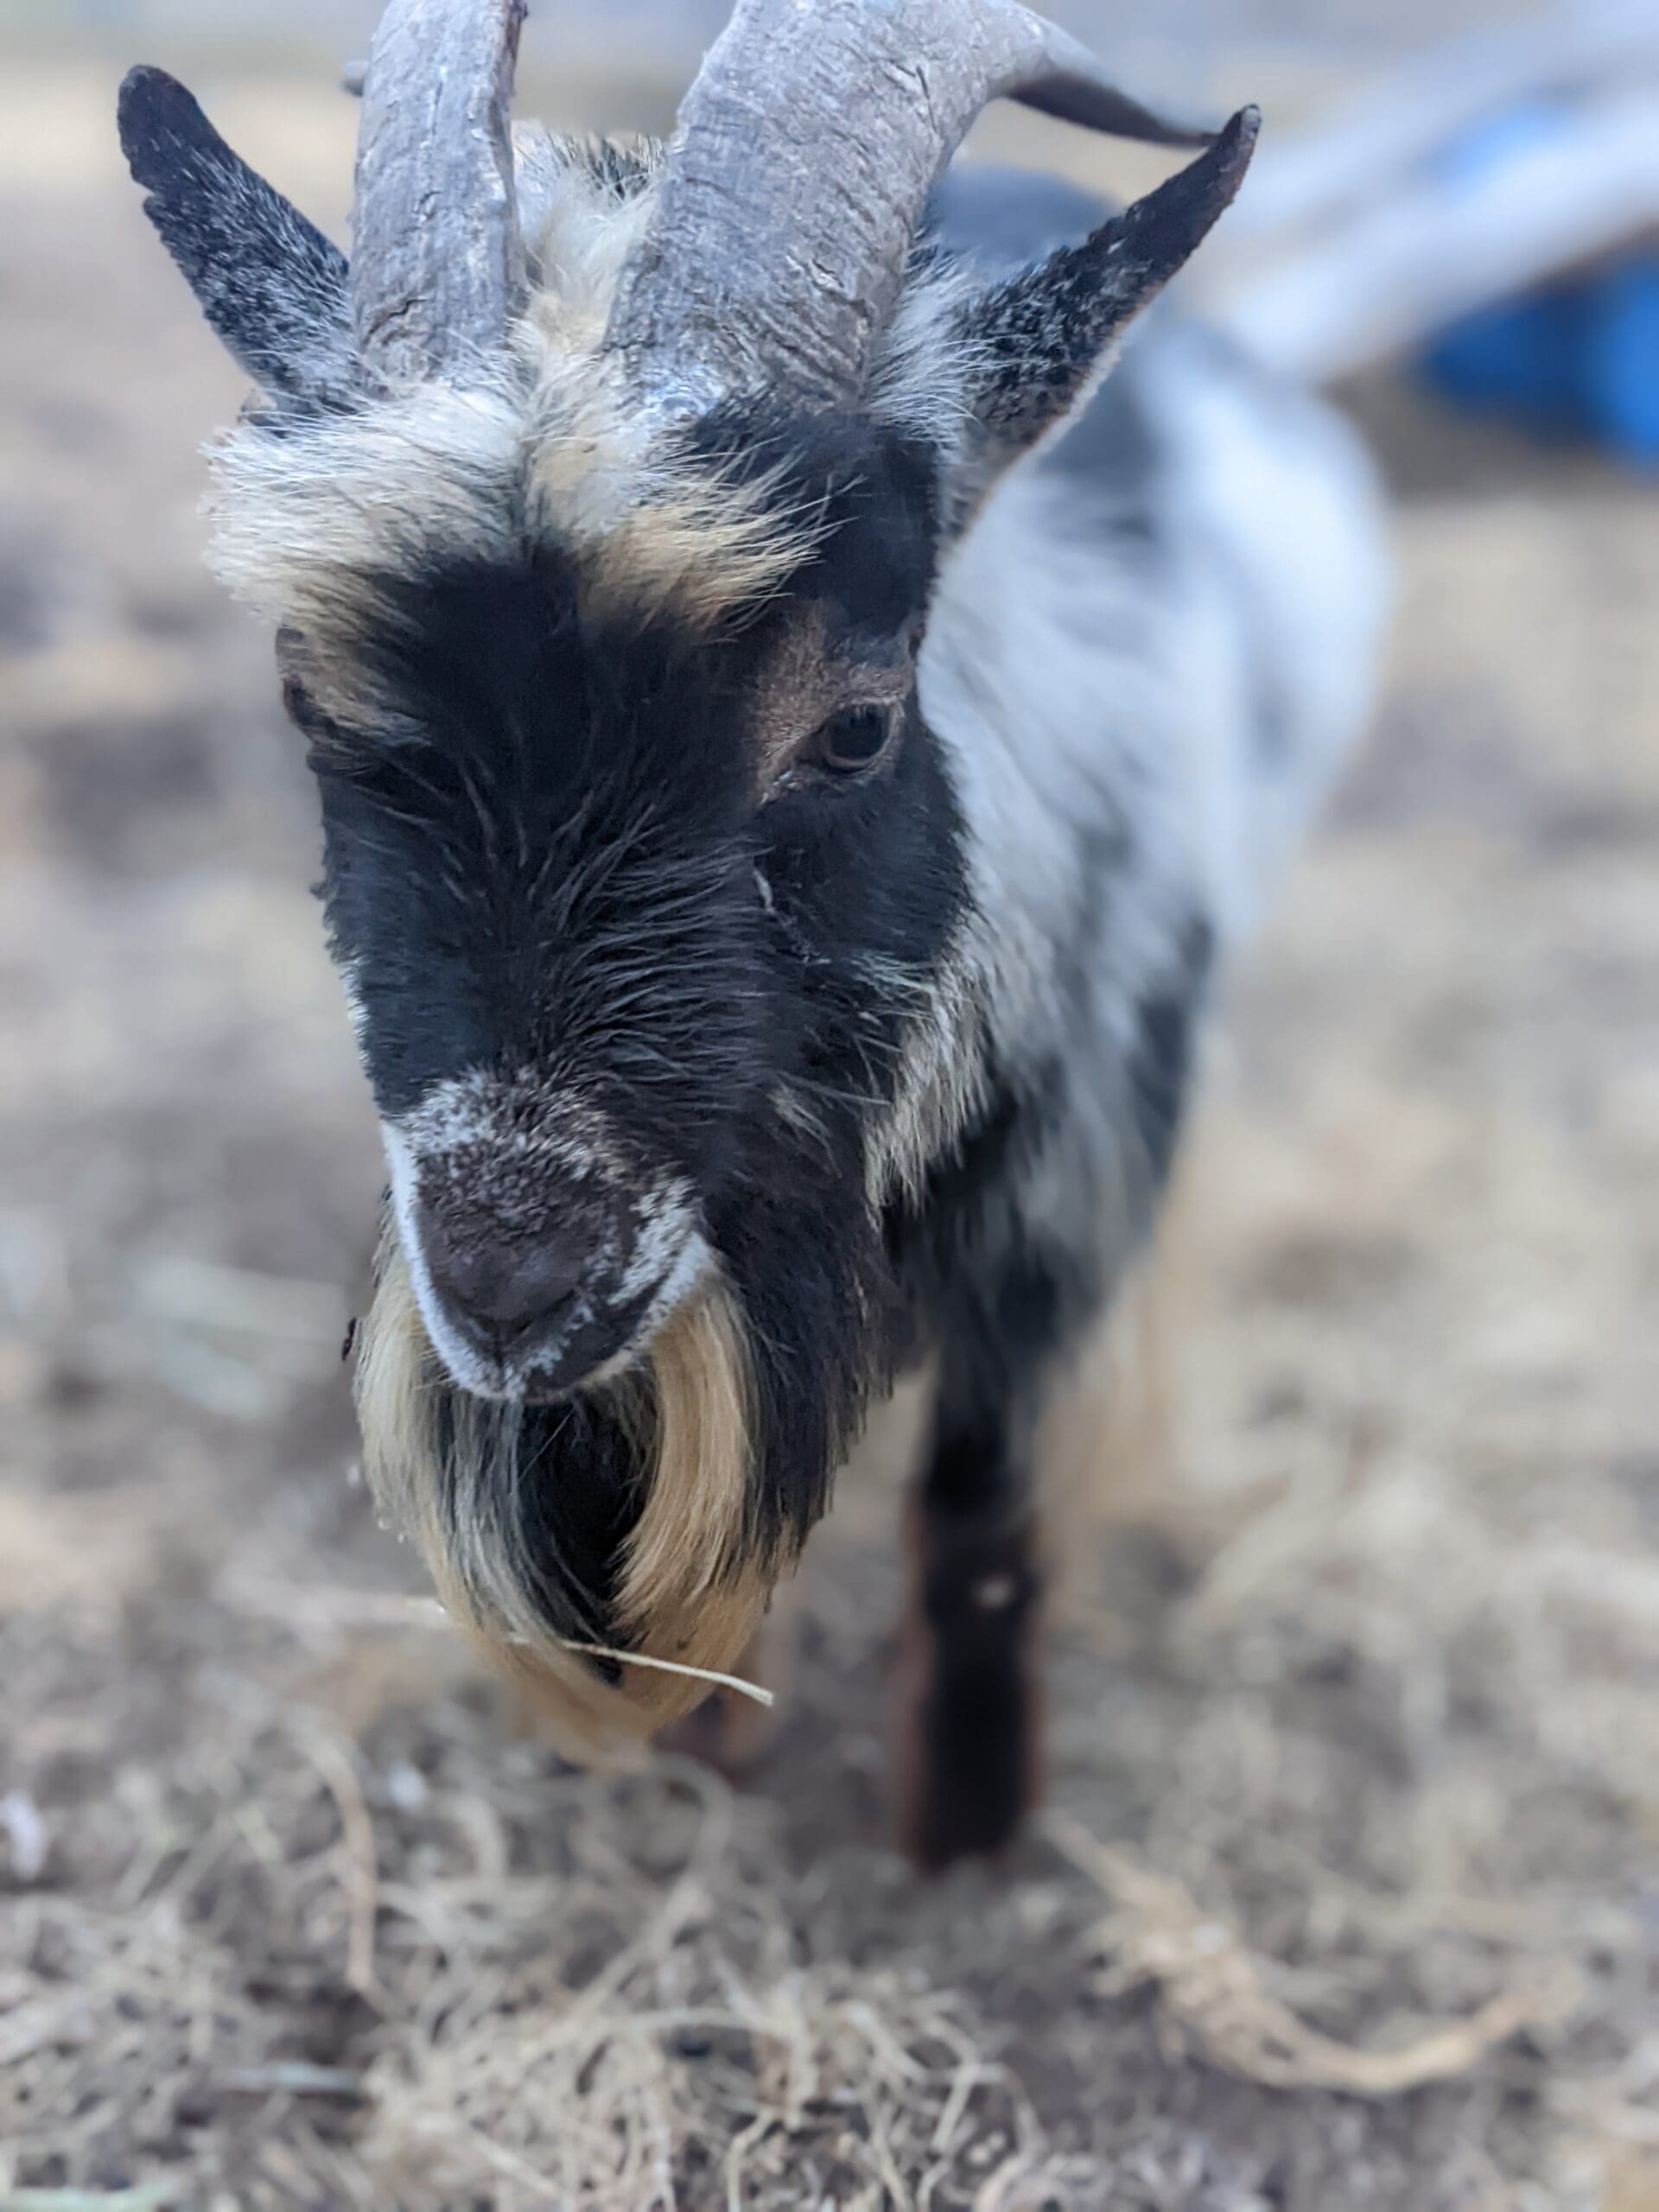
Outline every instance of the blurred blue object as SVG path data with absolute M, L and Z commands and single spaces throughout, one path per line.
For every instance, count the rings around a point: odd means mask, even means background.
M 1592 417 L 1605 435 L 1646 465 L 1659 467 L 1659 252 L 1649 250 L 1610 272 L 1592 290 L 1594 311 L 1586 347 L 1586 384 Z
M 1430 387 L 1458 405 L 1503 417 L 1541 437 L 1590 437 L 1643 466 L 1659 467 L 1659 249 L 1645 242 L 1517 300 L 1476 312 L 1446 329 L 1423 352 L 1419 366 Z M 1557 110 L 1533 105 L 1466 138 L 1446 162 L 1448 175 L 1465 177 L 1491 168 L 1554 130 Z

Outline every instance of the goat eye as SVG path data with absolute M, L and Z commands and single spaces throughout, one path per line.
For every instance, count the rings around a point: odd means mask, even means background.
M 869 706 L 845 712 L 821 728 L 814 741 L 813 756 L 819 766 L 838 775 L 852 776 L 873 767 L 887 752 L 897 734 L 899 718 L 896 710 L 886 706 Z
M 296 677 L 289 676 L 283 678 L 282 687 L 283 705 L 289 720 L 301 734 L 315 742 L 331 734 L 330 724 L 310 695 Z

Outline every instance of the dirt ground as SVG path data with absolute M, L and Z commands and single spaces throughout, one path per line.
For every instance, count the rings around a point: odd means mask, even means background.
M 873 1447 L 809 1565 L 798 1678 L 775 1746 L 741 1793 L 683 1758 L 603 1782 L 563 1770 L 404 1594 L 418 1585 L 357 1487 L 340 1343 L 373 1230 L 378 1151 L 313 906 L 314 812 L 260 636 L 199 569 L 199 442 L 239 397 L 114 171 L 104 81 L 40 68 L 7 73 L 0 98 L 0 2202 L 12 2212 L 290 2207 L 570 2212 L 903 2207 L 941 2212 L 1652 2212 L 1659 2194 L 1659 502 L 1586 458 L 1533 456 L 1379 389 L 1362 404 L 1401 490 L 1401 632 L 1378 727 L 1265 939 L 1237 976 L 1157 1300 L 1167 1421 L 1108 1452 L 1052 1661 L 1052 1811 L 1005 1868 L 919 1884 L 887 1843 L 897 1446 Z M 339 209 L 348 119 L 270 87 L 228 87 L 232 123 L 326 217 Z

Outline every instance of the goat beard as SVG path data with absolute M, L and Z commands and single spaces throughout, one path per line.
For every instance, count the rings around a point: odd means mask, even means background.
M 747 1332 L 738 1301 L 723 1279 L 713 1274 L 662 1327 L 636 1371 L 603 1388 L 609 1412 L 632 1443 L 643 1503 L 622 1548 L 614 1596 L 594 1634 L 549 1622 L 545 1592 L 551 1562 L 529 1559 L 513 1508 L 519 1410 L 469 1397 L 448 1379 L 427 1336 L 400 1243 L 390 1228 L 383 1241 L 372 1309 L 358 1338 L 355 1389 L 365 1474 L 381 1516 L 417 1547 L 443 1605 L 493 1667 L 522 1694 L 566 1756 L 588 1765 L 626 1764 L 653 1735 L 702 1703 L 711 1686 L 705 1678 L 625 1662 L 611 1683 L 582 1650 L 621 1649 L 704 1674 L 732 1671 L 755 1635 L 779 1578 L 796 1564 L 793 1548 L 755 1541 L 750 1496 L 754 1450 L 754 1391 Z

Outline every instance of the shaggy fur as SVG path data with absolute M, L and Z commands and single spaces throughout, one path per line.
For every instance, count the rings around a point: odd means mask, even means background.
M 911 1844 L 931 1865 L 1007 1839 L 1036 1773 L 1033 1643 L 1041 1606 L 1036 1452 L 1046 1405 L 1147 1231 L 1178 1137 L 1215 968 L 1357 718 L 1378 601 L 1363 482 L 1321 416 L 1173 330 L 1145 346 L 1065 436 L 1131 318 L 1189 254 L 1237 187 L 1255 131 L 1248 113 L 1187 171 L 1075 247 L 1052 240 L 988 261 L 943 201 L 864 389 L 839 410 L 739 391 L 690 417 L 626 389 L 604 342 L 613 298 L 648 216 L 659 159 L 518 134 L 531 294 L 505 351 L 453 383 L 312 404 L 302 366 L 217 450 L 213 509 L 219 571 L 279 625 L 286 695 L 320 781 L 328 926 L 386 1136 L 391 1221 L 357 1375 L 367 1471 L 385 1510 L 418 1541 L 446 1603 L 588 1756 L 610 1753 L 695 1703 L 698 1688 L 615 1653 L 729 1669 L 818 1516 L 871 1397 L 924 1351 L 938 1372 L 914 1510 Z M 146 151 L 170 250 L 190 274 L 200 227 Z
M 522 1421 L 515 1408 L 490 1409 L 451 1391 L 429 1346 L 398 1237 L 390 1231 L 383 1245 L 373 1304 L 359 1333 L 355 1388 L 367 1477 L 380 1507 L 417 1545 L 446 1609 L 529 1696 L 569 1757 L 611 1764 L 701 1701 L 705 1688 L 692 1677 L 588 1660 L 582 1654 L 615 1636 L 691 1669 L 728 1669 L 755 1634 L 784 1560 L 745 1552 L 754 1387 L 741 1323 L 728 1294 L 715 1284 L 683 1306 L 654 1339 L 645 1367 L 615 1389 L 618 1422 L 636 1435 L 648 1473 L 645 1507 L 626 1541 L 613 1618 L 603 1629 L 577 1609 L 561 1634 L 518 1556 L 512 1533 L 499 1528 L 499 1468 L 521 1449 Z
M 684 427 L 629 407 L 616 362 L 601 349 L 615 285 L 647 215 L 656 156 L 621 170 L 593 152 L 520 130 L 519 157 L 531 164 L 524 206 L 532 262 L 541 278 L 505 359 L 484 365 L 465 389 L 431 385 L 289 423 L 277 439 L 259 419 L 231 431 L 213 451 L 213 563 L 225 582 L 259 612 L 334 643 L 345 686 L 359 637 L 361 580 L 454 560 L 507 561 L 539 542 L 578 551 L 595 613 L 671 613 L 708 626 L 747 613 L 782 586 L 813 550 L 829 519 L 804 488 L 791 499 L 788 458 L 745 451 L 740 461 L 689 443 Z M 960 442 L 978 347 L 963 316 L 969 289 L 949 267 L 919 268 L 888 334 L 869 399 L 870 419 L 953 454 Z

